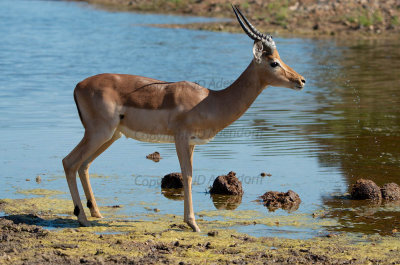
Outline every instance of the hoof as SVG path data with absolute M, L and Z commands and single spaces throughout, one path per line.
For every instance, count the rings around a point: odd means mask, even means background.
M 80 225 L 80 226 L 85 227 L 90 227 L 91 225 L 89 221 L 87 220 L 78 220 L 78 221 Z
M 91 213 L 91 217 L 100 218 L 100 219 L 105 218 L 99 213 L 101 212 L 94 212 L 96 213 Z
M 195 222 L 193 221 L 191 222 L 189 221 L 185 223 L 189 224 L 187 225 L 193 229 L 193 232 L 201 232 L 200 228 L 199 228 Z

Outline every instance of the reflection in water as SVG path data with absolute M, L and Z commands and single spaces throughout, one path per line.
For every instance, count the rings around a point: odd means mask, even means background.
M 242 200 L 242 195 L 227 195 L 211 194 L 210 196 L 216 209 L 221 210 L 234 210 L 241 204 Z
M 380 201 L 368 200 L 352 200 L 346 196 L 335 196 L 324 199 L 324 203 L 327 207 L 327 211 L 322 218 L 333 218 L 337 219 L 341 226 L 330 228 L 334 231 L 357 232 L 368 234 L 379 233 L 383 235 L 392 234 L 393 229 L 399 226 L 400 222 L 400 210 L 399 212 L 400 203 L 381 203 Z
M 320 104 L 320 108 L 315 109 L 314 114 L 320 115 L 320 122 L 304 126 L 304 131 L 323 148 L 318 154 L 319 162 L 323 165 L 334 165 L 340 168 L 348 185 L 353 184 L 360 178 L 366 178 L 372 180 L 381 186 L 385 183 L 392 182 L 400 183 L 400 51 L 399 47 L 400 41 L 388 42 L 367 41 L 358 43 L 338 43 L 343 46 L 338 55 L 338 51 L 327 50 L 325 58 L 329 63 L 337 65 L 335 78 L 331 79 L 322 72 L 317 82 L 325 85 L 329 92 L 316 93 L 316 98 Z M 327 217 L 335 217 L 343 226 L 337 230 L 371 233 L 377 232 L 390 233 L 393 228 L 400 226 L 400 209 L 398 205 L 382 206 L 373 202 L 354 201 L 343 197 L 331 197 L 322 199 L 328 210 Z M 316 50 L 314 54 L 322 54 L 322 50 Z
M 172 200 L 184 200 L 184 192 L 183 188 L 179 189 L 162 189 L 162 194 L 163 194 L 165 198 Z
M 379 185 L 389 182 L 398 182 L 400 178 L 399 161 L 400 163 L 400 86 L 400 56 L 399 41 L 395 42 L 385 43 L 368 42 L 343 48 L 340 55 L 335 51 L 327 55 L 336 64 L 341 66 L 335 79 L 327 85 L 333 96 L 328 98 L 321 95 L 318 100 L 322 107 L 316 109 L 315 113 L 321 115 L 320 123 L 305 126 L 307 133 L 311 135 L 326 133 L 327 137 L 312 137 L 328 152 L 322 152 L 319 158 L 322 163 L 329 163 L 333 161 L 342 169 L 350 185 L 360 178 L 372 179 Z M 326 77 L 321 76 L 320 82 Z

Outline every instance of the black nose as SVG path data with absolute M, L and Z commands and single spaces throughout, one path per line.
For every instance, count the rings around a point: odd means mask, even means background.
M 305 79 L 301 79 L 301 81 L 304 85 L 306 82 L 306 80 Z

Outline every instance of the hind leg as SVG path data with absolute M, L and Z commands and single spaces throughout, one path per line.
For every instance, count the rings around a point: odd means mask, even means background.
M 85 161 L 82 164 L 78 170 L 78 172 L 84 191 L 85 195 L 87 199 L 87 206 L 89 209 L 92 217 L 103 218 L 99 210 L 92 190 L 89 177 L 89 168 L 92 162 L 100 155 L 118 139 L 122 136 L 120 132 L 115 132 L 111 139 L 106 142 L 93 154 Z
M 79 195 L 76 179 L 76 174 L 81 165 L 85 161 L 108 141 L 112 138 L 115 130 L 109 127 L 105 128 L 97 128 L 93 130 L 86 130 L 83 138 L 79 144 L 72 150 L 70 154 L 63 159 L 63 164 L 69 188 L 72 198 L 74 206 L 74 215 L 76 215 L 80 224 L 84 226 L 88 226 L 90 225 L 86 217 Z

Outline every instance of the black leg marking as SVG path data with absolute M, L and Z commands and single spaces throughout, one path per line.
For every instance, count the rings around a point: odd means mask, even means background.
M 90 210 L 93 206 L 93 205 L 90 199 L 89 201 L 88 199 L 87 204 L 87 206 Z
M 78 206 L 75 206 L 74 211 L 75 212 L 73 212 L 75 216 L 78 216 L 80 212 L 80 210 Z
M 122 120 L 123 120 L 125 116 L 124 114 L 120 114 L 119 116 L 121 121 Z

